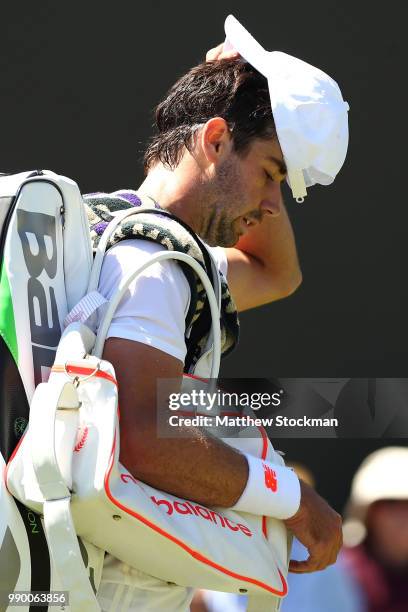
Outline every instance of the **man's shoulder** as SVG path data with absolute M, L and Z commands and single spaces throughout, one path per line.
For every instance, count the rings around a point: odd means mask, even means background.
M 227 274 L 228 264 L 227 258 L 226 251 L 223 247 L 217 246 L 214 247 L 210 246 L 202 240 L 201 241 L 211 255 L 214 262 L 216 266 L 222 273 L 226 278 Z
M 127 264 L 131 265 L 134 261 L 136 256 L 140 263 L 146 260 L 151 256 L 159 252 L 167 250 L 165 246 L 152 240 L 139 238 L 122 240 L 108 250 L 106 256 L 111 258 L 117 260 L 120 265 Z M 216 266 L 223 274 L 226 278 L 228 266 L 226 252 L 224 248 L 220 247 L 211 247 L 202 241 L 212 257 Z M 169 261 L 162 264 L 168 264 L 164 267 L 176 267 L 181 270 L 176 261 Z
M 123 240 L 113 246 L 106 252 L 104 262 L 104 273 L 110 275 L 123 277 L 137 269 L 141 265 L 148 261 L 153 255 L 168 250 L 162 245 L 153 241 L 137 238 Z M 165 282 L 171 283 L 178 282 L 187 283 L 185 276 L 180 267 L 175 260 L 168 260 L 161 262 L 157 262 L 146 268 L 140 275 L 146 277 L 158 278 Z

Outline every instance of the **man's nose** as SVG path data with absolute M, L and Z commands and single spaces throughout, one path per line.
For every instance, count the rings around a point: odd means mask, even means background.
M 270 187 L 265 198 L 261 202 L 260 206 L 262 213 L 274 216 L 278 216 L 281 211 L 282 199 L 282 195 L 281 186 L 279 182 L 270 183 Z
M 261 211 L 265 214 L 276 216 L 280 214 L 281 210 L 281 206 L 282 198 L 281 194 L 276 194 L 275 196 L 267 199 L 262 200 L 260 205 Z

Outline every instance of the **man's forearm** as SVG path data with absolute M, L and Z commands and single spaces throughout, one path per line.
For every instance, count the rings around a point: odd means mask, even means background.
M 211 507 L 233 508 L 239 511 L 285 519 L 294 515 L 300 504 L 300 490 L 298 478 L 290 469 L 247 454 L 242 454 L 207 432 L 192 428 L 184 428 L 183 433 L 187 438 L 175 439 L 156 439 L 147 432 L 143 437 L 144 442 L 134 445 L 130 448 L 125 446 L 121 458 L 122 462 L 136 478 L 158 489 L 163 490 L 183 499 L 187 499 Z
M 106 340 L 103 356 L 115 369 L 118 385 L 120 412 L 120 461 L 134 477 L 154 487 L 181 497 L 192 499 L 207 505 L 231 506 L 237 501 L 245 487 L 248 476 L 248 467 L 245 457 L 232 448 L 196 428 L 187 428 L 183 431 L 189 435 L 183 437 L 174 437 L 174 428 L 169 426 L 169 437 L 159 436 L 157 428 L 157 379 L 165 379 L 173 382 L 167 392 L 180 393 L 182 378 L 182 362 L 156 348 L 137 342 L 113 337 Z M 167 403 L 162 409 L 168 411 Z
M 285 287 L 296 289 L 302 279 L 293 229 L 286 209 L 282 200 L 281 207 L 281 213 L 277 216 L 265 215 L 261 223 L 253 227 L 247 234 L 242 236 L 234 248 L 242 251 L 255 258 L 264 266 L 265 272 L 269 274 L 275 283 L 280 278 L 283 289 Z
M 130 437 L 125 435 L 121 443 L 121 461 L 133 476 L 154 487 L 182 498 L 190 499 L 207 506 L 231 507 L 236 503 L 245 488 L 248 477 L 248 466 L 245 456 L 223 442 L 196 428 L 187 427 L 182 430 L 183 437 L 158 439 L 155 431 L 147 425 L 144 431 L 139 431 L 133 439 L 133 443 L 129 443 Z
M 103 355 L 114 367 L 116 372 L 121 410 L 120 421 L 120 462 L 136 478 L 156 488 L 184 499 L 189 499 L 207 506 L 232 507 L 256 514 L 260 513 L 281 518 L 292 516 L 299 504 L 299 486 L 296 478 L 290 470 L 281 466 L 269 465 L 267 461 L 244 455 L 205 430 L 192 427 L 177 427 L 178 435 L 174 438 L 174 430 L 169 421 L 169 407 L 166 399 L 160 407 L 163 412 L 159 434 L 157 418 L 158 399 L 157 380 L 165 378 L 170 385 L 165 393 L 180 392 L 182 377 L 182 363 L 173 357 L 159 350 L 137 342 L 112 337 L 107 340 Z M 139 364 L 133 369 L 131 364 Z

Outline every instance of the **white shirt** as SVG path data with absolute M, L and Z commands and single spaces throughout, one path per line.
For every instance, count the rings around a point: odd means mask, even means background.
M 187 350 L 184 338 L 185 332 L 185 318 L 190 304 L 190 287 L 182 269 L 176 261 L 165 261 L 151 265 L 133 281 L 117 309 L 108 331 L 107 337 L 117 337 L 137 341 L 154 347 L 184 362 Z M 148 240 L 130 239 L 122 241 L 107 251 L 102 267 L 98 291 L 109 301 L 117 290 L 121 280 L 154 254 L 166 250 L 163 246 Z M 227 277 L 227 261 L 225 249 L 218 247 L 210 247 L 206 245 L 213 257 L 219 270 Z

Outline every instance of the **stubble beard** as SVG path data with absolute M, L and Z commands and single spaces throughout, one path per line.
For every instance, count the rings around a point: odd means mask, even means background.
M 215 177 L 207 187 L 207 196 L 204 200 L 203 205 L 206 212 L 204 219 L 203 228 L 200 234 L 204 241 L 211 246 L 233 247 L 237 242 L 240 237 L 234 228 L 233 222 L 236 218 L 234 211 L 240 210 L 242 203 L 242 178 L 235 160 L 228 158 L 220 166 Z

